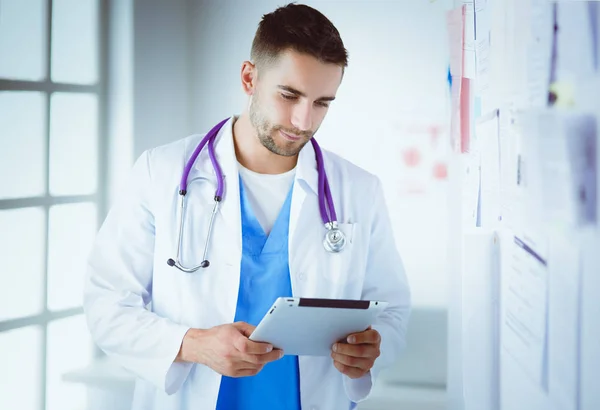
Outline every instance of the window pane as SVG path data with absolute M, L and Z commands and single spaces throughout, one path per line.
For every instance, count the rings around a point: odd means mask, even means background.
M 0 0 L 0 57 L 0 78 L 37 81 L 45 78 L 46 44 L 46 0 Z
M 35 410 L 39 409 L 41 397 L 41 344 L 41 329 L 37 327 L 28 327 L 0 333 L 0 361 L 1 365 L 0 378 L 0 409 L 12 409 Z
M 76 204 L 57 205 L 50 208 L 49 217 L 48 293 L 48 309 L 53 310 L 58 310 L 75 307 L 82 305 L 83 282 L 86 268 L 86 262 L 97 230 L 96 213 L 95 204 L 84 203 Z
M 46 410 L 79 410 L 88 408 L 87 403 L 86 387 L 82 384 L 61 381 L 63 376 L 68 372 L 88 366 L 92 362 L 93 344 L 89 336 L 85 321 L 82 314 L 48 323 L 47 355 Z
M 46 161 L 45 114 L 46 101 L 43 94 L 38 92 L 0 92 L 0 199 L 35 196 L 43 195 L 45 190 L 45 165 Z M 23 166 L 25 161 L 28 166 Z
M 97 147 L 98 106 L 96 95 L 86 94 L 54 93 L 51 99 L 50 124 L 50 194 L 55 196 L 60 195 L 76 195 L 91 194 L 96 191 L 97 183 L 97 160 L 98 156 Z
M 92 84 L 97 82 L 98 76 L 98 5 L 96 0 L 54 0 L 52 4 L 53 8 L 52 19 L 51 77 L 54 82 L 85 84 Z
M 43 283 L 45 240 L 45 215 L 43 209 L 35 208 L 20 209 L 0 211 L 0 261 L 2 261 L 2 274 L 0 274 L 0 321 L 37 314 L 43 310 Z

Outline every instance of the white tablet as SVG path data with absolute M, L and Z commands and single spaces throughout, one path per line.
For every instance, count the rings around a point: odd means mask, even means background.
M 269 343 L 275 347 L 283 350 L 285 355 L 329 356 L 331 352 L 331 347 L 335 342 L 344 341 L 349 334 L 366 330 L 374 321 L 377 316 L 387 306 L 387 302 L 381 301 L 329 299 L 297 298 L 287 298 L 279 297 L 266 314 L 250 336 L 250 340 Z

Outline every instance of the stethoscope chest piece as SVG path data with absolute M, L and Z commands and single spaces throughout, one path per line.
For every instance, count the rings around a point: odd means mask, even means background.
M 328 252 L 335 253 L 342 251 L 345 246 L 346 242 L 346 238 L 344 233 L 336 226 L 332 226 L 328 224 L 327 229 L 323 242 L 324 247 Z

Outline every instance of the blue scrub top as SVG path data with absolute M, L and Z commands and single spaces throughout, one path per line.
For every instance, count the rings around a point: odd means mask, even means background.
M 240 177 L 240 195 L 242 219 L 242 245 L 243 249 L 241 265 L 240 283 L 235 317 L 235 321 L 243 321 L 256 326 L 271 306 L 277 297 L 291 297 L 292 293 L 288 260 L 288 231 L 292 190 L 290 190 L 269 236 L 267 236 L 255 216 L 244 190 L 243 183 Z M 273 409 L 300 410 L 299 368 L 297 356 L 287 356 L 267 364 L 256 376 L 235 378 L 223 376 L 221 382 L 217 404 L 217 410 L 256 410 Z

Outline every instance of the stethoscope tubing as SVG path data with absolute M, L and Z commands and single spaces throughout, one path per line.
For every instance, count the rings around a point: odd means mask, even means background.
M 224 186 L 224 177 L 214 151 L 214 142 L 219 131 L 230 118 L 226 118 L 214 126 L 200 142 L 186 163 L 180 182 L 179 197 L 180 218 L 179 223 L 179 232 L 177 243 L 176 260 L 170 259 L 166 262 L 170 266 L 174 266 L 186 273 L 192 273 L 199 269 L 208 267 L 210 263 L 207 258 L 209 245 L 215 219 L 220 203 L 223 198 Z M 188 178 L 194 163 L 207 144 L 209 157 L 216 175 L 217 183 L 214 199 L 215 203 L 211 215 L 207 236 L 203 253 L 203 260 L 201 264 L 192 268 L 185 268 L 180 261 L 180 254 L 183 237 L 183 229 Z M 323 241 L 324 248 L 330 252 L 338 252 L 342 250 L 345 244 L 345 236 L 337 227 L 337 217 L 324 165 L 323 155 L 320 147 L 315 139 L 311 138 L 316 157 L 318 176 L 318 191 L 320 215 L 325 226 L 328 230 Z

